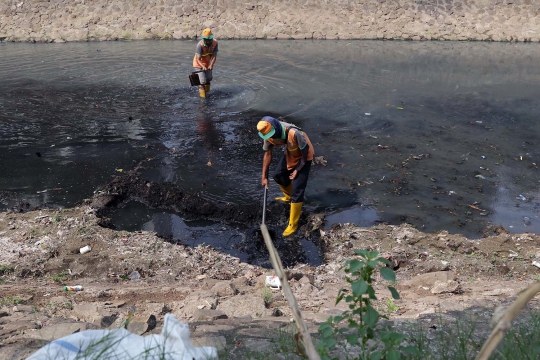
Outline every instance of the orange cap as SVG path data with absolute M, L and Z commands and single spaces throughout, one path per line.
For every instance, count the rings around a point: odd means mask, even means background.
M 214 36 L 210 28 L 207 28 L 202 31 L 202 38 L 205 39 L 213 39 Z
M 275 129 L 272 126 L 268 121 L 266 121 L 262 120 L 258 122 L 257 127 L 258 132 L 260 137 L 265 140 L 266 140 L 271 137 L 275 133 Z

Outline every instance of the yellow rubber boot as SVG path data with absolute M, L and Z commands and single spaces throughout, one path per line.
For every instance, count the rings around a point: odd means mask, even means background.
M 276 197 L 275 200 L 280 201 L 287 202 L 287 203 L 291 201 L 292 183 L 292 182 L 286 187 L 279 185 L 279 186 L 284 195 L 283 197 Z
M 208 94 L 210 91 L 210 84 L 208 84 L 204 85 L 204 86 L 206 94 Z
M 291 203 L 290 218 L 288 226 L 283 233 L 283 236 L 288 236 L 294 233 L 297 229 L 303 203 Z
M 201 98 L 205 98 L 206 96 L 206 92 L 204 87 L 200 87 L 199 89 L 199 93 Z

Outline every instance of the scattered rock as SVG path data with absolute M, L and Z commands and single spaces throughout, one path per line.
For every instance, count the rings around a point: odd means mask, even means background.
M 432 289 L 431 288 L 431 293 L 435 294 L 452 293 L 456 293 L 460 291 L 461 289 L 460 285 L 457 281 L 453 280 L 448 280 L 446 281 L 436 281 Z
M 219 282 L 213 286 L 211 290 L 218 296 L 223 297 L 236 295 L 238 292 L 235 286 L 230 282 Z
M 514 295 L 515 291 L 515 289 L 505 288 L 499 288 L 491 290 L 490 290 L 483 293 L 483 295 L 490 296 L 497 296 L 504 295 L 509 296 Z
M 18 321 L 13 321 L 3 325 L 0 331 L 0 339 L 4 339 L 16 333 L 20 333 L 26 330 L 31 329 L 35 329 L 39 327 L 35 321 L 29 320 L 16 320 Z
M 15 312 L 31 313 L 35 311 L 35 308 L 29 305 L 17 305 L 13 307 L 12 311 Z
M 225 337 L 223 336 L 210 336 L 206 337 L 195 337 L 191 338 L 193 345 L 197 347 L 208 346 L 216 347 L 218 351 L 219 351 L 223 350 L 227 348 L 227 342 Z
M 104 308 L 120 308 L 126 304 L 126 302 L 124 301 L 109 301 L 104 303 Z
M 101 320 L 101 315 L 98 309 L 98 305 L 95 303 L 85 303 L 83 304 L 77 304 L 73 306 L 72 316 L 76 318 L 77 320 L 82 321 L 89 322 L 91 323 L 97 320 Z
M 30 336 L 37 339 L 41 339 L 47 341 L 52 341 L 74 333 L 86 330 L 94 327 L 88 326 L 90 325 L 86 323 L 76 322 L 69 323 L 63 323 L 55 324 L 50 326 L 44 327 L 31 334 Z
M 150 331 L 156 327 L 157 321 L 156 317 L 153 314 L 148 316 L 135 316 L 130 318 L 127 325 L 127 330 L 135 334 L 141 335 L 148 331 Z
M 217 310 L 203 309 L 196 311 L 193 317 L 194 322 L 195 321 L 212 321 L 220 319 L 226 319 L 228 318 L 226 314 L 221 311 Z
M 437 281 L 441 282 L 445 282 L 454 279 L 454 274 L 450 271 L 437 271 L 439 272 L 434 272 L 423 274 L 418 275 L 410 280 L 406 281 L 403 285 L 413 288 L 424 287 L 428 287 L 430 288 L 434 286 Z
M 246 295 L 237 295 L 229 299 L 218 305 L 218 309 L 226 314 L 230 317 L 240 317 L 248 315 L 257 317 L 264 316 L 268 316 L 272 315 L 272 310 L 266 308 L 263 298 L 259 295 L 253 294 Z

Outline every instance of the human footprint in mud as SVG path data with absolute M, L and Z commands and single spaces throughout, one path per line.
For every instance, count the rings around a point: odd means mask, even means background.
M 297 229 L 312 161 L 314 157 L 314 149 L 307 135 L 293 124 L 282 122 L 270 116 L 265 116 L 258 122 L 257 128 L 259 136 L 264 140 L 263 147 L 264 152 L 261 184 L 268 188 L 268 172 L 272 159 L 272 150 L 274 146 L 286 145 L 285 152 L 278 164 L 273 177 L 282 191 L 284 196 L 276 198 L 276 200 L 291 203 L 290 218 L 289 223 L 282 236 L 288 236 L 294 233 Z
M 200 97 L 205 98 L 210 90 L 210 85 L 212 78 L 212 71 L 215 63 L 218 50 L 218 42 L 214 39 L 214 35 L 209 27 L 202 31 L 202 40 L 197 44 L 196 51 L 193 61 L 193 67 L 198 75 L 200 84 L 199 89 Z

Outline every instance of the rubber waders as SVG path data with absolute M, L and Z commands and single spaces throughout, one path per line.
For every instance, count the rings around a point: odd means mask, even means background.
M 208 84 L 204 85 L 204 86 L 206 94 L 208 94 L 210 91 L 210 84 Z
M 199 94 L 201 98 L 205 98 L 206 96 L 206 92 L 204 86 L 200 86 L 202 87 L 199 87 Z
M 292 183 L 292 181 L 288 186 L 284 187 L 285 186 L 279 185 L 279 186 L 284 195 L 283 197 L 276 197 L 275 200 L 284 202 L 288 202 L 287 203 L 291 201 Z
M 290 218 L 288 226 L 283 233 L 283 236 L 288 236 L 294 233 L 297 229 L 303 203 L 291 203 Z

